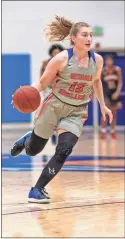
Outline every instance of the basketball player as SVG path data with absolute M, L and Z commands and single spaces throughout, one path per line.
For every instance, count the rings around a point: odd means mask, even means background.
M 92 29 L 87 23 L 81 22 L 74 23 L 62 17 L 56 16 L 55 18 L 48 27 L 47 37 L 51 40 L 57 41 L 61 41 L 70 35 L 70 44 L 73 47 L 54 56 L 48 64 L 39 82 L 33 85 L 39 92 L 47 87 L 58 73 L 59 80 L 53 88 L 52 92 L 44 103 L 44 105 L 40 111 L 36 120 L 34 128 L 32 132 L 29 132 L 15 142 L 11 150 L 11 155 L 16 156 L 20 154 L 24 148 L 27 155 L 35 156 L 42 151 L 52 134 L 56 130 L 58 134 L 58 141 L 55 153 L 53 156 L 44 168 L 35 186 L 31 188 L 28 197 L 28 202 L 45 203 L 51 202 L 48 194 L 45 190 L 45 186 L 55 177 L 62 167 L 65 162 L 67 157 L 70 155 L 82 132 L 83 124 L 87 118 L 88 112 L 88 103 L 91 99 L 91 92 L 93 88 L 99 102 L 104 121 L 108 114 L 110 123 L 112 122 L 112 111 L 106 107 L 104 100 L 101 79 L 101 75 L 103 64 L 103 60 L 101 56 L 91 51 L 92 35 Z
M 113 116 L 113 120 L 111 124 L 111 132 L 110 134 L 113 139 L 116 139 L 116 129 L 115 131 L 116 123 L 116 114 L 117 108 L 120 102 L 120 93 L 122 86 L 122 81 L 121 68 L 118 66 L 114 65 L 113 57 L 109 55 L 105 59 L 105 66 L 103 69 L 102 74 L 102 78 L 104 94 L 105 101 L 106 105 L 112 112 Z M 103 120 L 103 117 L 101 120 L 101 132 L 100 137 L 101 139 L 105 139 L 106 135 L 106 126 L 107 122 Z
M 63 51 L 65 49 L 62 45 L 58 44 L 54 44 L 52 45 L 51 45 L 48 51 L 48 54 L 50 58 L 46 60 L 44 60 L 40 69 L 40 78 L 41 78 L 49 61 L 55 56 L 59 53 Z M 42 90 L 43 96 L 44 97 L 46 97 L 49 93 L 52 87 L 52 85 L 48 85 L 48 86 L 43 92 Z M 56 145 L 57 138 L 55 133 L 54 133 L 51 138 L 53 146 L 54 145 Z

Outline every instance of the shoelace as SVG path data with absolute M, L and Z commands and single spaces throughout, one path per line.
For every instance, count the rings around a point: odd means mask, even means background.
M 48 195 L 48 193 L 44 187 L 43 190 L 42 190 L 44 194 Z

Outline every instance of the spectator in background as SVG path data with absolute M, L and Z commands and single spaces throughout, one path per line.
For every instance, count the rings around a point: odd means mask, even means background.
M 114 139 L 116 139 L 116 112 L 120 104 L 120 94 L 122 86 L 122 79 L 121 68 L 118 66 L 114 65 L 114 61 L 112 56 L 108 55 L 105 59 L 105 67 L 103 68 L 102 75 L 103 90 L 104 92 L 105 102 L 108 108 L 111 109 L 111 110 L 113 114 L 113 120 L 111 124 L 111 137 Z M 101 132 L 100 137 L 101 139 L 105 139 L 106 135 L 106 126 L 107 122 L 102 119 L 101 120 Z
M 66 49 L 61 45 L 59 44 L 54 44 L 52 45 L 51 45 L 48 51 L 49 59 L 43 61 L 40 71 L 40 78 L 42 76 L 43 72 L 44 72 L 47 65 L 50 60 L 59 53 L 64 50 Z
M 49 61 L 60 52 L 66 49 L 61 45 L 59 44 L 54 44 L 52 45 L 51 45 L 48 51 L 49 59 L 43 61 L 43 62 L 40 69 L 40 79 L 42 75 L 45 70 L 46 67 Z M 46 96 L 46 93 L 47 95 L 52 87 L 50 84 L 47 89 L 44 91 L 44 95 Z
M 59 44 L 54 44 L 52 45 L 51 45 L 48 51 L 49 59 L 43 61 L 43 62 L 40 69 L 40 79 L 42 75 L 45 70 L 46 67 L 49 61 L 55 56 L 62 51 L 66 49 L 61 45 Z M 46 97 L 49 93 L 52 88 L 52 85 L 50 85 L 44 90 L 45 91 L 41 93 L 43 93 L 43 97 Z M 54 144 L 56 144 L 56 135 L 53 135 L 52 138 L 52 144 L 56 145 Z M 54 83 L 56 80 L 55 78 Z
M 93 51 L 94 49 L 94 52 L 98 53 L 101 49 L 101 45 L 98 41 L 97 43 L 95 43 L 94 47 Z

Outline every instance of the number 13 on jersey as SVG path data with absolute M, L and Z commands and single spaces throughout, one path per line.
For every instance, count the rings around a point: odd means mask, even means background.
M 82 93 L 83 91 L 83 89 L 85 86 L 86 85 L 81 83 L 75 82 L 72 84 L 71 85 L 69 88 L 69 91 L 78 93 Z

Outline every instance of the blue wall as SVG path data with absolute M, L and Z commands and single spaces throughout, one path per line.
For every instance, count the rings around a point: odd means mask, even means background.
M 8 123 L 15 122 L 30 122 L 30 114 L 23 114 L 14 109 L 12 105 L 11 106 L 12 95 L 16 89 L 20 87 L 20 85 L 29 85 L 30 83 L 30 68 L 31 64 L 30 59 L 30 55 L 28 54 L 3 54 L 2 57 L 2 123 L 5 123 L 10 122 Z

